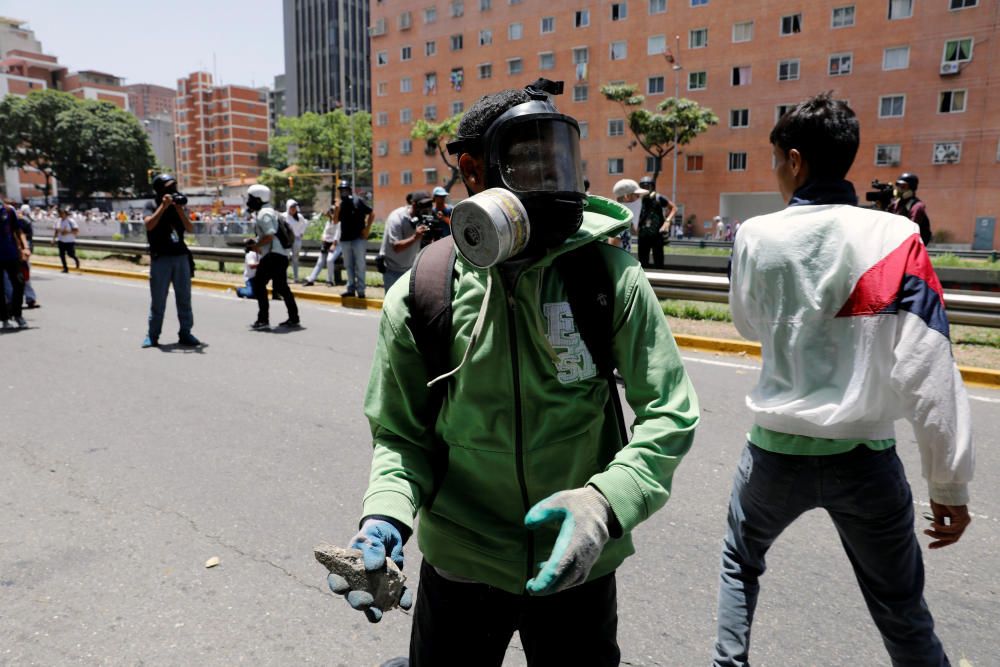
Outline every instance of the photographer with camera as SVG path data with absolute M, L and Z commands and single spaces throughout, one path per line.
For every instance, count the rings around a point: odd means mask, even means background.
M 153 178 L 154 201 L 147 204 L 145 209 L 147 214 L 144 218 L 150 254 L 149 279 L 151 298 L 147 335 L 142 344 L 143 348 L 156 347 L 160 336 L 169 288 L 173 285 L 179 324 L 179 344 L 183 346 L 198 346 L 201 342 L 192 335 L 193 317 L 191 302 L 191 285 L 193 262 L 184 240 L 184 232 L 193 233 L 193 226 L 184 208 L 188 198 L 178 192 L 176 180 L 171 174 L 162 173 Z
M 432 228 L 429 223 L 434 217 L 432 210 L 433 201 L 426 191 L 417 191 L 408 196 L 412 203 L 398 208 L 391 212 L 386 221 L 385 234 L 380 254 L 385 258 L 384 286 L 386 293 L 404 273 L 411 268 L 417 255 L 424 244 L 423 240 Z
M 894 197 L 887 210 L 892 213 L 906 217 L 918 225 L 920 232 L 920 237 L 926 247 L 932 237 L 929 219 L 926 212 L 926 206 L 923 201 L 916 197 L 916 191 L 920 181 L 916 174 L 905 172 L 897 179 L 893 193 Z

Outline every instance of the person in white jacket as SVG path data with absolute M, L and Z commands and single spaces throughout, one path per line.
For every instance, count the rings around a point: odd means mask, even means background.
M 340 223 L 335 221 L 335 206 L 331 206 L 327 214 L 327 219 L 322 234 L 320 255 L 312 272 L 302 285 L 307 287 L 314 285 L 323 267 L 327 266 L 328 285 L 332 286 L 342 282 L 338 277 L 335 281 L 335 276 L 339 276 L 340 271 L 334 267 L 335 261 L 341 254 L 342 250 L 340 244 Z
M 968 400 L 951 351 L 942 290 L 915 225 L 885 212 L 859 208 L 852 183 L 844 180 L 858 149 L 859 124 L 851 108 L 824 93 L 800 104 L 780 118 L 770 135 L 779 189 L 790 206 L 781 211 L 747 220 L 736 235 L 732 259 L 730 301 L 734 324 L 745 338 L 762 342 L 762 366 L 759 381 L 746 400 L 754 419 L 733 485 L 721 561 L 717 639 L 713 659 L 716 666 L 748 665 L 750 633 L 767 551 L 786 527 L 809 509 L 824 508 L 832 519 L 893 665 L 949 665 L 923 596 L 924 572 L 921 551 L 914 529 L 913 497 L 895 448 L 893 421 L 906 417 L 912 424 L 921 455 L 933 519 L 925 534 L 931 537 L 930 550 L 957 543 L 970 522 L 967 487 L 974 468 Z
M 299 283 L 299 267 L 300 255 L 303 241 L 303 237 L 308 225 L 308 221 L 301 213 L 297 202 L 293 199 L 286 200 L 286 208 L 284 214 L 286 221 L 293 231 L 294 239 L 292 247 L 290 250 L 290 260 L 292 265 L 293 281 Z

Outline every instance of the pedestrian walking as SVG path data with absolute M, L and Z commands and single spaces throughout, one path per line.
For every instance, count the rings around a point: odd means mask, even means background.
M 730 305 L 734 324 L 744 337 L 761 342 L 763 363 L 758 382 L 746 400 L 754 419 L 733 484 L 722 552 L 714 666 L 748 666 L 751 631 L 767 552 L 786 527 L 811 508 L 824 508 L 833 522 L 893 665 L 913 667 L 949 665 L 923 596 L 924 567 L 914 528 L 913 496 L 895 447 L 894 421 L 905 417 L 911 422 L 921 457 L 931 507 L 930 550 L 955 544 L 970 523 L 968 484 L 974 474 L 969 403 L 951 351 L 942 290 L 916 227 L 889 213 L 860 208 L 853 185 L 845 179 L 859 147 L 859 123 L 848 105 L 823 93 L 798 105 L 779 119 L 770 134 L 778 187 L 789 207 L 743 222 L 734 243 L 731 267 Z
M 60 208 L 58 212 L 59 219 L 55 224 L 53 234 L 53 240 L 57 245 L 63 273 L 68 273 L 67 255 L 74 260 L 75 268 L 79 269 L 80 263 L 75 251 L 75 241 L 80 232 L 79 224 L 70 216 L 68 209 Z
M 247 190 L 247 208 L 254 216 L 254 228 L 256 237 L 255 250 L 261 257 L 252 283 L 252 289 L 258 304 L 258 315 L 251 327 L 255 329 L 269 329 L 269 303 L 267 285 L 271 281 L 273 292 L 284 301 L 288 314 L 288 319 L 279 325 L 284 327 L 297 328 L 301 326 L 296 302 L 293 294 L 287 283 L 288 253 L 292 243 L 292 238 L 285 238 L 288 248 L 279 237 L 279 213 L 267 205 L 271 198 L 270 188 L 261 184 L 253 184 Z

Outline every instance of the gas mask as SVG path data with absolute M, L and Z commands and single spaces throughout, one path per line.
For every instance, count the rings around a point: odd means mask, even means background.
M 562 83 L 541 79 L 525 89 L 531 100 L 508 109 L 494 121 L 481 137 L 461 137 L 447 145 L 450 154 L 470 153 L 483 156 L 486 168 L 486 190 L 457 204 L 452 213 L 451 223 L 457 249 L 467 261 L 480 268 L 492 266 L 523 253 L 540 253 L 560 245 L 580 228 L 586 202 L 580 152 L 578 123 L 571 117 L 558 113 L 547 96 L 562 93 Z

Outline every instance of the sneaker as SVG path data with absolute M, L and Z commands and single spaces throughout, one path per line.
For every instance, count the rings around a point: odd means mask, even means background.
M 18 316 L 13 318 L 16 325 L 19 329 L 29 327 L 27 322 L 22 316 Z
M 325 284 L 329 287 L 333 287 L 336 285 L 332 282 L 327 281 Z
M 0 329 L 4 330 L 8 330 L 14 328 L 12 323 L 7 319 L 3 319 L 1 324 L 0 322 Z
M 143 348 L 158 347 L 158 339 L 148 336 L 143 340 L 141 347 Z
M 366 299 L 366 296 L 364 292 L 360 292 L 357 294 L 357 298 L 360 299 Z
M 178 343 L 183 346 L 192 347 L 201 345 L 200 339 L 199 341 L 196 337 L 189 333 L 180 333 Z
M 355 297 L 355 292 L 351 291 L 345 291 L 340 295 L 342 298 L 347 297 Z
M 270 326 L 268 322 L 263 322 L 258 320 L 254 322 L 250 327 L 255 330 L 270 329 Z
M 314 285 L 314 281 L 310 280 L 306 280 L 302 282 L 302 286 L 306 287 L 310 287 Z
M 69 272 L 68 268 L 65 268 L 61 270 L 61 273 L 67 273 Z
M 28 300 L 26 303 L 26 308 L 29 309 L 34 309 L 39 308 L 42 306 L 36 302 L 38 301 L 32 300 Z
M 279 326 L 283 327 L 292 328 L 301 328 L 301 324 L 299 319 L 291 319 L 291 318 L 283 322 L 281 322 Z

